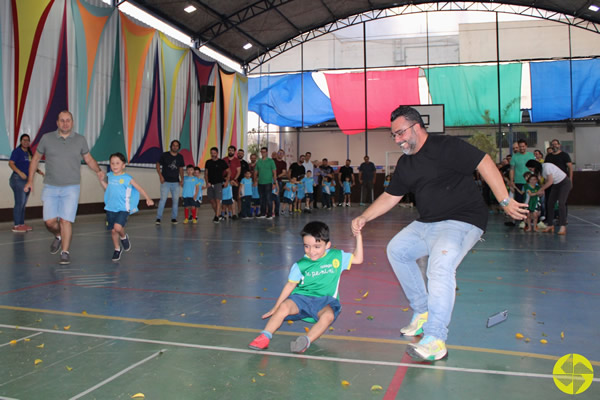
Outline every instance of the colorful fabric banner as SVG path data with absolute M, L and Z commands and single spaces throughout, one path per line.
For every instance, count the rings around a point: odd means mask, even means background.
M 365 131 L 365 126 L 369 129 L 390 126 L 390 113 L 399 105 L 413 105 L 420 104 L 418 81 L 419 68 L 388 71 L 368 71 L 366 76 L 367 100 L 367 118 L 365 118 L 365 73 L 346 73 L 340 74 L 326 73 L 327 84 L 336 121 L 341 130 L 346 134 L 357 134 Z
M 334 119 L 334 114 L 331 101 L 319 88 L 313 80 L 311 73 L 307 72 L 302 74 L 292 74 L 254 78 L 248 79 L 248 109 L 258 114 L 264 122 L 280 126 L 295 127 L 308 126 Z
M 0 157 L 4 157 L 8 158 L 11 154 L 11 147 L 5 112 L 4 95 L 3 97 L 4 90 L 3 86 L 4 76 L 3 66 L 2 31 L 3 27 L 2 25 L 2 21 L 0 18 Z M 4 4 L 0 6 L 1 7 L 5 7 L 9 4 Z M 18 142 L 18 137 L 16 141 Z
M 600 113 L 600 60 L 596 59 L 588 60 L 573 60 L 571 67 L 569 61 L 538 62 L 530 64 L 531 72 L 532 102 L 532 108 L 530 113 L 532 122 L 557 121 L 572 118 L 581 118 Z M 573 97 L 573 109 L 571 114 L 571 92 Z M 573 85 L 571 90 L 571 80 Z
M 236 146 L 236 148 L 244 148 L 243 137 L 244 139 L 246 131 L 247 109 L 247 96 L 243 91 L 243 87 L 247 87 L 247 78 L 243 77 L 236 73 L 227 73 L 221 69 L 220 75 L 223 91 L 223 118 L 224 124 L 222 146 L 223 154 L 230 145 Z
M 433 104 L 445 104 L 445 126 L 465 126 L 495 124 L 499 123 L 498 96 L 498 71 L 495 65 L 484 66 L 458 66 L 430 68 L 428 72 L 428 82 Z M 501 120 L 503 124 L 521 122 L 520 100 L 521 96 L 521 75 L 522 67 L 520 63 L 500 65 L 500 79 Z

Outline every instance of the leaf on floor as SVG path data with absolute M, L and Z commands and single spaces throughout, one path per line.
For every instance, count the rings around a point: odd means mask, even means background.
M 515 336 L 515 338 L 519 339 L 523 339 L 524 337 L 525 336 L 521 333 L 516 333 Z
M 305 332 L 308 333 L 309 332 L 309 328 L 308 327 L 304 327 Z
M 68 370 L 66 371 L 72 371 L 73 368 L 68 366 L 66 366 L 64 367 Z
M 80 313 L 83 315 L 88 315 L 87 310 L 86 312 L 85 310 Z
M 367 298 L 369 294 L 369 291 L 366 291 L 362 296 L 362 298 Z
M 367 320 L 372 320 L 375 318 L 372 316 L 367 316 Z
M 43 362 L 41 359 L 35 359 L 34 364 L 35 365 L 37 365 Z
M 544 333 L 540 334 L 543 336 L 541 337 L 548 337 L 548 335 Z
M 404 313 L 405 312 L 409 311 L 409 308 L 403 308 L 401 309 Z
M 17 344 L 18 343 L 17 340 L 12 340 L 8 343 L 12 346 L 13 346 Z
M 347 387 L 351 385 L 351 383 L 350 382 L 346 380 L 342 380 L 341 383 L 342 387 Z
M 355 314 L 359 315 L 363 313 L 362 312 L 361 310 L 357 310 L 356 309 Z
M 541 339 L 540 342 L 542 344 L 546 344 L 549 342 L 545 339 Z
M 256 379 L 253 377 L 252 376 L 251 381 L 252 383 L 256 383 Z
M 532 316 L 536 317 L 534 316 L 536 316 L 536 312 L 532 312 Z
M 130 397 L 133 399 L 144 399 L 145 397 L 146 396 L 142 393 L 137 393 Z
M 58 326 L 55 324 L 53 327 L 53 329 L 58 330 Z
M 228 300 L 224 299 L 222 301 L 221 299 L 221 304 L 225 304 L 228 302 L 226 301 Z
M 41 344 L 36 346 L 38 348 L 43 349 L 44 347 L 44 343 Z
M 543 294 L 546 294 L 546 291 L 542 291 L 539 293 Z
M 530 338 L 526 338 L 525 337 L 524 342 L 529 343 L 530 342 Z
M 288 325 L 292 325 L 294 322 L 295 321 L 289 320 L 287 321 Z
M 372 391 L 376 392 L 377 391 L 382 391 L 383 389 L 383 387 L 379 385 L 372 385 L 371 390 Z
M 358 301 L 362 301 L 362 298 L 356 298 L 353 300 Z
M 40 319 L 42 318 L 38 319 L 34 322 L 38 322 L 38 323 L 42 322 L 42 319 Z
M 187 315 L 185 313 L 181 313 L 180 315 L 181 317 L 185 317 Z
M 64 329 L 65 330 L 70 330 L 71 326 L 70 325 L 64 326 L 63 330 Z
M 564 340 L 565 336 L 565 335 L 563 330 L 560 334 L 561 340 Z
M 264 377 L 266 374 L 265 373 L 257 372 L 258 375 L 262 377 Z
M 353 332 L 357 330 L 355 328 L 351 328 L 346 330 L 348 331 L 346 332 Z
M 329 329 L 329 331 L 334 331 L 334 327 L 330 326 Z
M 25 338 L 24 341 L 27 342 L 31 341 L 31 339 L 29 338 Z

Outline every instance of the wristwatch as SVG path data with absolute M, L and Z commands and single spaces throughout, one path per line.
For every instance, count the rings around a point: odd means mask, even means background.
M 503 207 L 505 207 L 509 204 L 510 200 L 510 198 L 508 197 L 499 202 L 499 205 Z

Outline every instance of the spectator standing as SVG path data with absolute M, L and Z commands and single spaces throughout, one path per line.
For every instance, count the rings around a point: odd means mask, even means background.
M 338 206 L 342 206 L 344 202 L 349 206 L 349 201 L 345 201 L 345 195 L 346 195 L 345 191 L 344 182 L 346 182 L 348 177 L 350 180 L 350 186 L 354 186 L 355 182 L 354 173 L 353 169 L 351 166 L 351 160 L 347 159 L 344 166 L 340 167 L 338 171 L 338 181 L 340 189 L 338 192 L 339 193 L 338 198 Z
M 232 192 L 232 210 L 233 214 L 231 219 L 235 220 L 238 218 L 237 214 L 240 213 L 241 208 L 239 200 L 239 182 L 243 176 L 241 172 L 241 163 L 236 153 L 236 147 L 232 145 L 228 147 L 228 156 L 223 159 L 228 164 L 230 176 L 230 179 L 229 179 Z
M 305 169 L 304 164 L 305 156 L 301 154 L 298 158 L 297 162 L 292 163 L 288 171 L 288 179 L 294 178 L 298 181 L 300 181 L 304 176 L 306 172 L 306 167 Z
M 283 193 L 283 189 L 288 180 L 287 164 L 284 158 L 285 157 L 285 153 L 283 149 L 280 149 L 277 153 L 274 159 L 275 164 L 276 168 L 277 181 L 279 190 L 279 195 L 274 199 L 275 203 L 275 207 L 274 214 L 275 216 L 279 215 L 280 211 L 280 204 L 282 199 Z
M 260 215 L 256 218 L 273 218 L 272 195 L 273 187 L 273 183 L 277 181 L 276 170 L 276 166 L 274 161 L 272 158 L 268 158 L 268 149 L 265 147 L 261 147 L 261 159 L 256 162 L 255 171 L 255 179 L 258 184 L 258 189 L 260 197 Z
M 181 143 L 177 140 L 173 140 L 170 144 L 170 151 L 162 153 L 159 160 L 156 164 L 156 168 L 159 178 L 161 184 L 160 189 L 160 199 L 157 211 L 156 220 L 156 224 L 160 225 L 166 202 L 170 192 L 172 200 L 171 222 L 177 225 L 178 205 L 180 189 L 183 185 L 184 171 L 185 164 L 183 156 L 179 152 Z
M 524 173 L 528 170 L 526 166 L 527 161 L 536 159 L 533 153 L 527 151 L 527 142 L 523 138 L 517 141 L 519 151 L 513 154 L 510 163 L 511 167 L 510 174 L 510 184 L 515 186 L 518 190 L 515 190 L 514 195 L 514 199 L 519 203 L 523 203 L 525 200 L 526 194 L 523 189 L 526 183 L 524 176 Z M 522 229 L 525 228 L 525 223 L 523 220 L 518 227 Z
M 222 159 L 218 158 L 219 151 L 217 147 L 210 148 L 211 159 L 207 160 L 205 164 L 205 181 L 207 185 L 207 197 L 210 201 L 215 214 L 213 221 L 214 223 L 218 223 L 225 218 L 221 214 L 221 208 L 223 183 L 229 181 L 230 173 L 227 163 Z
M 568 153 L 561 151 L 561 145 L 558 139 L 554 139 L 551 141 L 552 149 L 552 153 L 549 153 L 546 157 L 545 162 L 550 162 L 558 167 L 568 176 L 572 184 L 573 180 L 573 164 L 570 157 Z
M 359 182 L 361 185 L 361 190 L 360 205 L 362 206 L 373 201 L 374 193 L 373 188 L 375 183 L 376 175 L 376 166 L 370 160 L 369 156 L 365 155 L 363 163 L 359 167 Z
M 314 182 L 318 182 L 318 176 L 315 176 L 315 165 L 313 161 L 310 160 L 312 156 L 311 152 L 306 152 L 304 158 L 303 166 L 304 166 L 305 170 L 305 174 L 309 171 L 311 172 L 312 178 L 316 181 Z M 313 202 L 313 206 L 316 208 L 317 203 L 316 202 L 316 195 L 314 195 L 310 202 Z
M 48 133 L 43 136 L 38 145 L 29 167 L 28 180 L 23 190 L 28 193 L 32 189 L 34 176 L 42 156 L 46 158 L 46 169 L 44 181 L 44 187 L 41 198 L 43 203 L 43 217 L 47 230 L 55 236 L 50 248 L 51 255 L 61 251 L 59 264 L 70 264 L 70 247 L 72 236 L 72 226 L 76 216 L 80 192 L 81 170 L 80 172 L 81 159 L 96 173 L 99 179 L 103 180 L 105 175 L 91 155 L 85 137 L 73 132 L 73 115 L 66 110 L 59 113 L 57 121 L 57 131 Z

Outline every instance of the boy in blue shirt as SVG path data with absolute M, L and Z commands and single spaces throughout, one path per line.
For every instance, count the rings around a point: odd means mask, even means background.
M 222 214 L 226 218 L 232 218 L 233 204 L 233 192 L 231 184 L 231 181 L 226 181 L 223 183 L 222 194 Z
M 113 262 L 119 261 L 123 251 L 127 251 L 131 250 L 131 244 L 129 238 L 124 229 L 129 215 L 138 211 L 137 206 L 140 192 L 144 197 L 149 207 L 154 205 L 153 201 L 147 194 L 143 188 L 136 183 L 130 175 L 125 173 L 126 159 L 124 155 L 120 153 L 113 153 L 109 159 L 111 172 L 106 175 L 107 180 L 99 180 L 105 191 L 104 199 L 107 218 L 107 229 L 111 230 L 111 234 L 115 250 L 112 257 Z
M 343 183 L 344 203 L 344 204 L 347 208 L 351 206 L 351 188 L 352 184 L 351 179 L 350 177 L 346 177 Z
M 244 177 L 240 182 L 240 189 L 241 205 L 241 218 L 244 219 L 250 218 L 252 215 L 251 205 L 252 201 L 253 185 L 252 174 L 249 170 L 245 172 Z
M 287 208 L 290 215 L 293 210 L 293 206 L 296 195 L 296 177 L 292 177 L 290 182 L 287 182 L 284 187 L 283 200 L 282 214 L 285 214 Z
M 294 211 L 297 212 L 301 212 L 301 203 L 305 196 L 305 192 L 304 185 L 305 184 L 297 182 L 296 185 L 296 196 L 294 204 Z
M 190 164 L 186 166 L 186 175 L 183 180 L 183 187 L 182 194 L 184 211 L 185 215 L 184 224 L 187 224 L 189 221 L 190 212 L 191 212 L 193 220 L 197 220 L 196 209 L 196 201 L 195 199 L 199 190 L 198 183 L 199 185 L 198 179 L 194 175 L 194 165 Z
M 314 180 L 312 177 L 312 172 L 308 169 L 305 176 L 300 182 L 304 185 L 305 195 L 305 206 L 304 211 L 310 213 L 311 211 L 310 205 L 313 199 L 314 187 L 316 185 Z
M 203 190 L 206 186 L 205 181 L 203 177 L 201 169 L 198 167 L 194 167 L 194 177 L 196 177 L 199 183 L 197 184 L 198 188 L 197 194 L 194 198 L 195 202 L 195 207 L 193 211 L 193 223 L 197 225 L 197 211 L 200 207 L 202 202 Z

